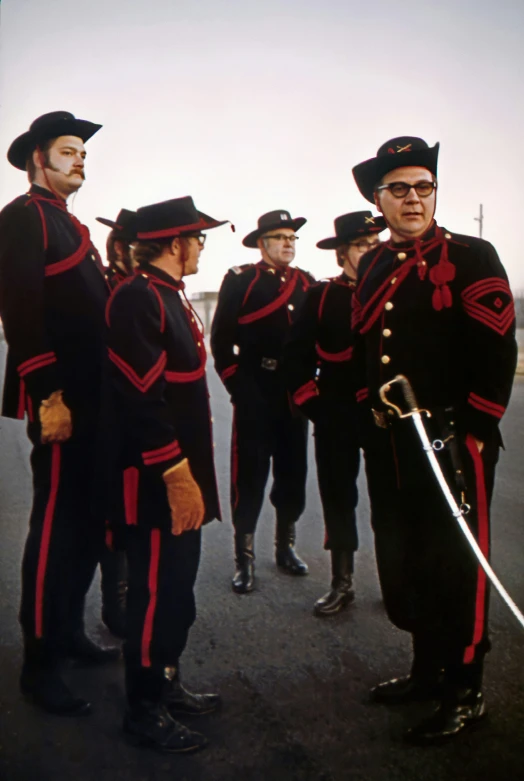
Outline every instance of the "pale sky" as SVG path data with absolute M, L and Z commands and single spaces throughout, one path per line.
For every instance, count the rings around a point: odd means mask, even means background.
M 216 290 L 229 266 L 258 260 L 258 252 L 241 247 L 241 240 L 264 211 L 283 208 L 308 219 L 297 243 L 297 263 L 319 277 L 338 273 L 334 253 L 317 250 L 316 241 L 332 234 L 334 216 L 368 207 L 353 184 L 352 166 L 374 155 L 381 143 L 396 135 L 418 135 L 431 144 L 441 141 L 437 219 L 451 231 L 478 235 L 477 210 L 483 202 L 485 217 L 484 236 L 496 246 L 515 289 L 524 289 L 524 266 L 520 242 L 524 187 L 524 2 L 520 0 L 410 0 L 365 2 L 356 0 L 89 0 L 2 0 L 1 5 L 0 205 L 28 189 L 24 175 L 11 167 L 4 156 L 9 145 L 39 114 L 62 109 L 105 126 L 87 145 L 87 180 L 70 207 L 89 226 L 94 241 L 103 254 L 107 230 L 95 221 L 96 215 L 114 219 L 120 207 L 131 208 L 190 193 L 201 210 L 236 224 L 236 234 L 224 227 L 210 233 L 198 276 L 189 280 L 189 291 Z

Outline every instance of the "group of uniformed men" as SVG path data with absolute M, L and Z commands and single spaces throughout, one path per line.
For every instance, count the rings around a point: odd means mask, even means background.
M 306 576 L 308 567 L 295 550 L 295 526 L 305 507 L 308 419 L 314 424 L 316 464 L 332 570 L 331 589 L 314 604 L 317 616 L 332 616 L 353 601 L 353 564 L 358 544 L 356 514 L 360 449 L 364 449 L 378 572 L 389 620 L 413 636 L 413 661 L 410 674 L 375 686 L 371 700 L 386 704 L 436 700 L 437 710 L 406 733 L 407 740 L 421 745 L 447 739 L 478 723 L 485 714 L 482 686 L 483 659 L 489 648 L 487 625 L 489 585 L 448 510 L 408 421 L 390 415 L 378 390 L 400 373 L 409 379 L 421 407 L 430 411 L 431 433 L 445 442 L 440 461 L 455 496 L 472 507 L 467 520 L 484 554 L 489 555 L 489 508 L 500 439 L 498 424 L 508 404 L 516 362 L 514 308 L 507 277 L 493 247 L 484 240 L 450 233 L 435 222 L 438 144 L 431 148 L 420 138 L 392 138 L 353 171 L 359 191 L 383 216 L 362 210 L 336 217 L 334 236 L 318 242 L 318 248 L 335 251 L 341 275 L 318 282 L 293 264 L 298 231 L 307 221 L 282 209 L 263 214 L 242 244 L 261 253 L 259 261 L 230 269 L 223 281 L 212 326 L 211 346 L 217 370 L 234 405 L 231 451 L 231 511 L 235 534 L 234 592 L 247 593 L 255 588 L 255 531 L 271 466 L 274 477 L 270 497 L 276 513 L 276 565 L 289 575 Z M 210 713 L 219 707 L 219 695 L 189 693 L 181 683 L 179 661 L 196 614 L 193 590 L 199 563 L 202 524 L 221 517 L 215 474 L 203 328 L 184 292 L 184 277 L 196 273 L 207 231 L 223 224 L 197 209 L 189 196 L 120 212 L 115 221 L 98 218 L 110 227 L 105 268 L 86 228 L 67 210 L 66 201 L 84 182 L 85 144 L 101 127 L 62 111 L 41 115 L 8 149 L 8 162 L 29 175 L 30 189 L 0 212 L 0 311 L 8 347 L 3 415 L 28 419 L 34 498 L 22 567 L 23 693 L 48 712 L 74 716 L 88 714 L 91 705 L 71 692 L 61 676 L 65 659 L 94 665 L 117 659 L 120 649 L 101 649 L 84 634 L 84 600 L 98 563 L 102 567 L 103 619 L 116 636 L 124 637 L 127 706 L 123 728 L 131 741 L 166 752 L 197 750 L 207 744 L 204 736 L 178 722 L 179 716 Z M 388 227 L 391 238 L 381 243 L 378 235 Z

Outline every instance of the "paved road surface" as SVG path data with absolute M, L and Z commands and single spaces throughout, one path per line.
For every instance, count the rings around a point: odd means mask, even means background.
M 230 412 L 227 399 L 214 373 L 210 373 L 219 477 L 226 522 L 211 524 L 204 532 L 204 552 L 197 588 L 199 615 L 184 658 L 185 679 L 194 686 L 217 687 L 224 697 L 223 713 L 202 718 L 197 725 L 212 739 L 208 750 L 192 757 L 167 757 L 127 746 L 120 731 L 123 702 L 122 666 L 93 671 L 72 670 L 68 675 L 77 690 L 92 699 L 97 709 L 88 720 L 65 720 L 41 714 L 21 700 L 16 687 L 20 663 L 20 639 L 17 621 L 20 561 L 30 503 L 30 474 L 23 425 L 0 418 L 0 766 L 0 781 L 310 781 L 489 781 L 494 778 L 513 781 L 524 777 L 524 634 L 496 597 L 492 601 L 493 650 L 487 663 L 486 692 L 490 710 L 489 725 L 451 745 L 422 750 L 403 745 L 400 738 L 407 720 L 423 712 L 422 706 L 389 710 L 366 703 L 367 690 L 380 679 L 407 671 L 409 646 L 403 634 L 390 627 L 382 609 L 374 562 L 364 483 L 359 514 L 361 541 L 356 573 L 358 598 L 351 611 L 328 621 L 312 617 L 312 602 L 324 592 L 329 580 L 328 555 L 322 551 L 323 534 L 314 470 L 310 470 L 307 511 L 299 529 L 299 550 L 311 567 L 308 579 L 293 579 L 276 571 L 272 558 L 272 507 L 266 502 L 257 537 L 257 592 L 241 597 L 230 592 L 232 533 L 227 514 L 228 457 Z M 524 380 L 519 378 L 503 428 L 507 449 L 501 456 L 494 512 L 494 562 L 509 590 L 524 608 L 523 551 L 524 547 L 523 496 Z M 111 638 L 100 624 L 98 581 L 93 584 L 88 606 L 88 628 L 94 637 L 108 642 Z

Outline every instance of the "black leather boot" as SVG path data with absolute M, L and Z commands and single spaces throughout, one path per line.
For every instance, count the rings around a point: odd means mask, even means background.
M 101 647 L 88 638 L 83 630 L 79 630 L 72 635 L 66 649 L 66 656 L 77 666 L 99 666 L 117 661 L 121 655 L 121 650 L 117 647 Z
M 124 551 L 112 551 L 106 548 L 103 553 L 100 560 L 102 603 L 102 621 L 113 635 L 121 639 L 125 639 L 126 598 L 127 592 L 127 561 Z
M 128 741 L 134 745 L 150 748 L 163 753 L 189 753 L 204 748 L 209 741 L 201 734 L 189 729 L 172 718 L 164 701 L 165 682 L 164 669 L 139 668 L 135 670 L 126 668 L 126 686 L 128 705 L 124 718 L 123 729 Z
M 413 662 L 410 675 L 389 680 L 378 685 L 371 689 L 370 696 L 373 702 L 388 705 L 397 705 L 438 699 L 442 696 L 444 689 L 444 676 L 442 667 L 434 655 L 431 643 L 417 637 L 413 637 Z
M 332 575 L 331 590 L 315 602 L 314 609 L 314 614 L 321 617 L 331 616 L 338 613 L 348 606 L 354 600 L 353 579 L 353 552 L 344 550 L 331 550 Z
M 304 576 L 308 574 L 308 565 L 299 557 L 294 548 L 296 536 L 295 527 L 295 522 L 290 523 L 277 515 L 276 534 L 275 544 L 276 548 L 276 564 L 282 571 L 295 576 Z
M 406 741 L 415 745 L 427 745 L 436 744 L 448 741 L 468 729 L 478 727 L 487 714 L 483 696 L 481 690 L 471 689 L 460 689 L 447 696 L 442 701 L 432 716 L 425 719 L 417 725 L 407 730 L 405 737 Z
M 235 533 L 235 552 L 236 570 L 232 580 L 232 588 L 237 593 L 248 593 L 254 590 L 255 583 L 254 570 L 254 562 L 255 558 L 254 551 L 254 534 L 243 534 Z
M 29 638 L 25 640 L 24 661 L 20 679 L 20 687 L 21 693 L 37 706 L 49 713 L 68 717 L 85 716 L 91 712 L 91 704 L 71 692 L 61 677 L 57 662 L 52 660 L 44 649 L 42 641 Z
M 178 665 L 171 667 L 165 667 L 166 686 L 164 692 L 164 701 L 171 716 L 184 714 L 194 716 L 198 716 L 214 712 L 219 708 L 221 703 L 220 696 L 215 693 L 200 693 L 200 694 L 189 692 L 182 684 L 180 677 L 180 667 Z

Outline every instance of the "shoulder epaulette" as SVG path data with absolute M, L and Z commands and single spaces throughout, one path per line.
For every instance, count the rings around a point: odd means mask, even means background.
M 241 266 L 233 266 L 228 270 L 238 275 L 242 273 L 248 269 L 253 267 L 254 264 L 245 264 Z

